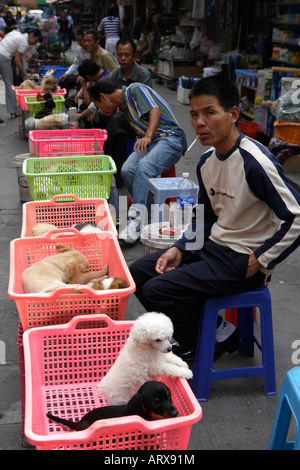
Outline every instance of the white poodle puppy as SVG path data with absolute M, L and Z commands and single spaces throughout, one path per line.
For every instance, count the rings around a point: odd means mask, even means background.
M 192 378 L 192 372 L 183 360 L 171 352 L 172 348 L 170 341 L 173 334 L 173 325 L 170 319 L 162 313 L 150 312 L 142 315 L 135 321 L 128 338 L 124 346 L 115 362 L 106 375 L 98 385 L 99 394 L 104 396 L 110 405 L 119 405 L 126 404 L 130 399 L 144 383 L 156 376 L 165 376 L 178 377 L 188 379 Z

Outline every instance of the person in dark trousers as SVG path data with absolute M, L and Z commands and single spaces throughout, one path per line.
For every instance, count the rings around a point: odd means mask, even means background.
M 240 133 L 237 125 L 239 116 L 239 95 L 235 83 L 221 77 L 215 76 L 199 80 L 192 88 L 190 94 L 190 107 L 191 123 L 202 144 L 210 147 L 200 158 L 197 168 L 197 176 L 199 184 L 198 203 L 194 209 L 191 223 L 180 239 L 167 251 L 153 253 L 133 263 L 130 270 L 136 285 L 136 294 L 146 310 L 162 312 L 170 317 L 174 325 L 174 337 L 180 345 L 174 350 L 184 359 L 193 359 L 196 345 L 199 322 L 201 315 L 201 302 L 206 298 L 246 292 L 257 288 L 267 281 L 277 265 L 296 249 L 300 242 L 300 196 L 285 177 L 281 166 L 272 154 L 260 143 Z M 220 316 L 218 320 L 214 360 L 219 359 L 224 353 L 237 351 L 241 345 L 238 330 Z M 197 217 L 199 204 L 204 206 L 204 229 Z

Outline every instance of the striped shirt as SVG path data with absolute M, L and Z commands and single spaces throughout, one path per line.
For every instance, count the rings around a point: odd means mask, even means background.
M 267 274 L 272 272 L 277 264 L 281 262 L 300 245 L 300 196 L 290 184 L 283 172 L 281 166 L 275 158 L 262 144 L 241 134 L 235 145 L 227 155 L 220 155 L 213 147 L 202 155 L 197 167 L 197 175 L 199 183 L 198 204 L 204 204 L 204 239 L 210 239 L 220 245 L 226 246 L 237 252 L 247 254 L 254 254 L 262 266 L 260 270 Z M 174 244 L 184 250 L 186 240 L 191 241 L 192 237 L 191 227 L 196 234 L 197 228 L 193 217 L 192 224 L 181 239 Z
M 110 17 L 106 17 L 101 20 L 99 24 L 98 30 L 104 35 L 106 39 L 111 38 L 119 37 L 120 29 L 120 21 L 119 17 L 115 17 L 111 16 Z
M 134 83 L 126 87 L 122 87 L 122 92 L 123 110 L 131 125 L 139 136 L 144 136 L 148 128 L 149 122 L 149 114 L 152 109 L 159 108 L 162 113 L 159 124 L 155 133 L 153 139 L 160 137 L 175 136 L 179 138 L 184 150 L 186 150 L 186 137 L 184 132 L 178 123 L 169 105 L 163 100 L 161 96 L 148 86 L 140 83 Z

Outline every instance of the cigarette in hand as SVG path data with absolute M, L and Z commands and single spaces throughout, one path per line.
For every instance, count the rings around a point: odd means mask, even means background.
M 186 151 L 186 152 L 190 151 L 190 150 L 194 145 L 199 138 L 201 136 L 198 135 L 188 148 Z

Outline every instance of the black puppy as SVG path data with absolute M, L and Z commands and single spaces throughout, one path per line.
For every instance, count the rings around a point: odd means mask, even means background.
M 45 93 L 44 98 L 45 103 L 43 108 L 35 115 L 35 119 L 40 119 L 53 113 L 52 112 L 52 111 L 55 107 L 55 103 L 50 93 Z
M 127 405 L 107 406 L 94 409 L 87 413 L 80 421 L 76 422 L 54 416 L 47 412 L 47 417 L 74 430 L 79 431 L 87 429 L 93 423 L 98 420 L 132 415 L 136 415 L 140 416 L 146 420 L 153 420 L 176 417 L 178 413 L 177 409 L 172 404 L 171 397 L 171 393 L 169 389 L 164 383 L 156 381 L 148 381 L 140 387 L 138 391 L 129 401 Z

